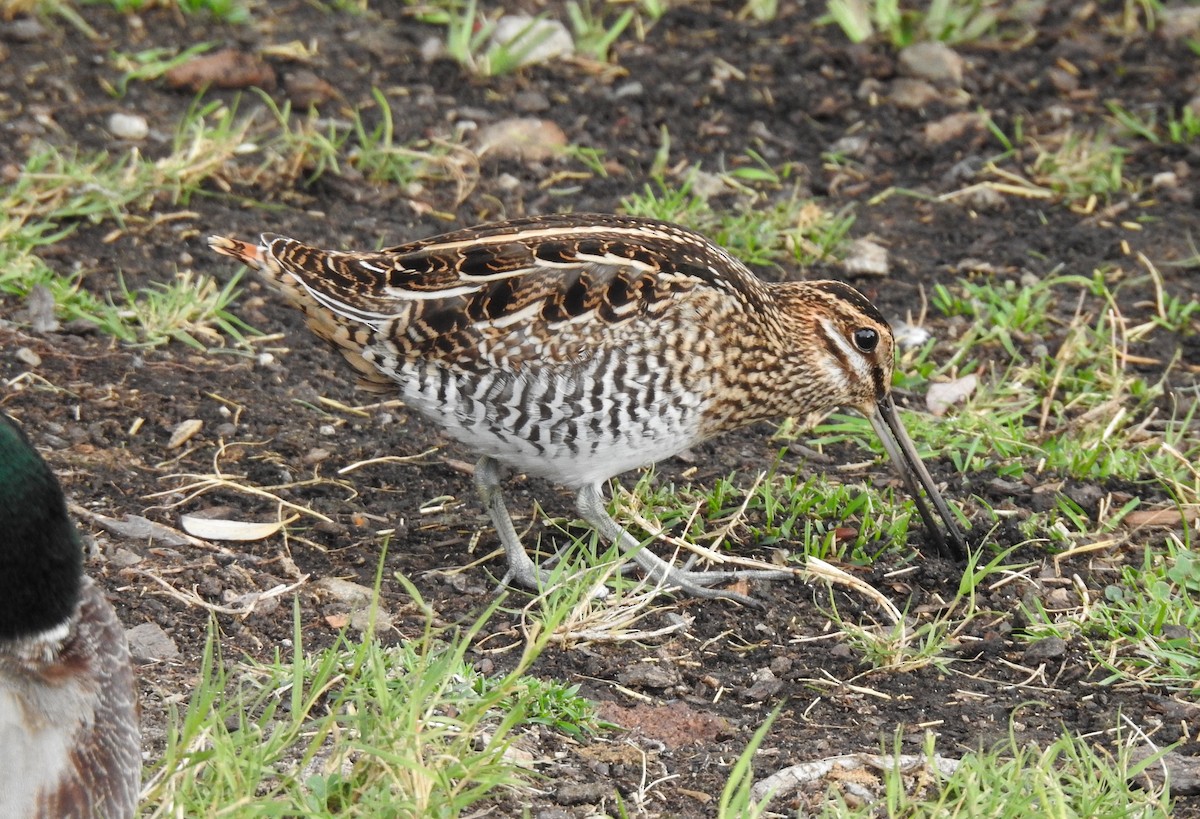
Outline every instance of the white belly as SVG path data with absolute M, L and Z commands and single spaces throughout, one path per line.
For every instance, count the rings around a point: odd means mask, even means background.
M 401 380 L 401 393 L 406 403 L 444 427 L 449 434 L 479 454 L 488 455 L 515 469 L 572 488 L 601 482 L 621 473 L 674 455 L 699 441 L 704 401 L 701 390 L 685 390 L 675 383 L 655 384 L 653 391 L 617 390 L 603 383 L 603 373 L 578 373 L 533 379 L 513 376 L 504 382 L 479 382 L 467 377 L 454 377 L 435 371 L 413 372 Z

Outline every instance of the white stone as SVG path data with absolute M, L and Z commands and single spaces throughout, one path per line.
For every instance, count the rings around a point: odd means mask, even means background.
M 871 276 L 880 277 L 887 276 L 890 268 L 888 251 L 884 246 L 865 238 L 859 238 L 852 243 L 843 264 L 848 274 L 859 276 Z
M 923 327 L 900 322 L 893 327 L 893 336 L 896 343 L 902 350 L 921 348 L 932 336 L 931 332 Z
M 149 126 L 147 120 L 142 116 L 117 112 L 112 114 L 108 120 L 108 129 L 113 136 L 119 139 L 134 141 L 144 140 L 149 135 Z
M 927 407 L 934 416 L 943 416 L 951 406 L 964 401 L 974 392 L 978 385 L 978 377 L 972 373 L 950 382 L 931 384 L 926 396 Z

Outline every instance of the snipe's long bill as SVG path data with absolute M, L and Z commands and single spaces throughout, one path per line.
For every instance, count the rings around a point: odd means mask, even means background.
M 537 589 L 547 578 L 523 549 L 501 495 L 501 465 L 574 489 L 578 513 L 640 566 L 653 580 L 695 596 L 750 600 L 744 595 L 716 587 L 735 579 L 789 577 L 786 571 L 695 571 L 677 568 L 643 546 L 607 514 L 601 488 L 611 477 L 674 455 L 727 431 L 785 416 L 804 417 L 840 406 L 862 409 L 875 425 L 942 551 L 955 558 L 966 553 L 963 537 L 899 422 L 890 396 L 895 344 L 890 327 L 872 303 L 848 285 L 834 281 L 765 283 L 723 249 L 687 228 L 652 220 L 600 213 L 526 218 L 471 228 L 374 252 L 341 252 L 320 249 L 289 238 L 264 234 L 257 244 L 214 235 L 209 246 L 259 272 L 303 313 L 312 331 L 338 347 L 366 385 L 392 391 L 481 456 L 474 473 L 477 489 L 506 551 L 511 582 Z M 943 537 L 920 495 L 922 487 L 947 527 Z
M 913 498 L 925 526 L 934 540 L 940 555 L 957 560 L 964 560 L 967 555 L 966 540 L 902 424 L 899 419 L 892 396 L 888 394 L 877 402 L 872 412 L 867 413 L 867 417 Z M 921 488 L 933 504 L 946 529 L 944 536 L 935 522 L 921 493 Z

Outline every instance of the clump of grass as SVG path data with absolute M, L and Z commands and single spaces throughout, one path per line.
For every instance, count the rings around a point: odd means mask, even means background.
M 1133 190 L 1133 182 L 1126 179 L 1123 172 L 1126 150 L 1112 142 L 1108 135 L 1103 133 L 1085 134 L 1071 131 L 1066 133 L 1056 146 L 1047 146 L 1038 150 L 1028 169 L 1030 180 L 1051 191 L 1085 213 L 1090 213 L 1097 202 L 1106 203 L 1116 194 Z
M 869 803 L 836 790 L 824 803 L 819 816 L 826 817 L 914 816 L 985 816 L 1003 819 L 1032 816 L 1053 816 L 1068 819 L 1135 817 L 1170 817 L 1171 801 L 1167 788 L 1144 788 L 1136 784 L 1142 772 L 1158 762 L 1159 753 L 1137 761 L 1130 745 L 1121 743 L 1112 753 L 1093 747 L 1086 739 L 1065 733 L 1059 739 L 1045 746 L 1019 743 L 1012 734 L 1004 746 L 992 751 L 966 754 L 958 761 L 937 755 L 935 737 L 928 733 L 923 753 L 925 764 L 902 765 L 897 738 L 894 766 L 882 770 L 881 803 Z
M 21 224 L 21 220 L 11 216 L 0 216 L 0 292 L 17 297 L 25 297 L 36 288 L 44 288 L 52 296 L 58 319 L 65 321 L 84 320 L 99 324 L 100 317 L 108 315 L 108 305 L 101 299 L 80 286 L 82 274 L 78 272 L 68 275 L 63 275 L 54 270 L 35 252 L 36 248 L 52 243 L 62 236 L 62 231 L 51 232 L 54 228 L 47 223 Z
M 781 472 L 777 464 L 756 476 L 733 474 L 705 486 L 660 483 L 653 472 L 644 473 L 632 488 L 614 493 L 614 514 L 632 518 L 638 530 L 653 534 L 665 533 L 670 544 L 702 544 L 706 550 L 719 550 L 726 541 L 752 546 L 756 551 L 771 548 L 786 548 L 791 555 L 843 560 L 864 564 L 874 561 L 885 550 L 906 548 L 910 528 L 918 521 L 912 499 L 860 482 L 845 482 L 822 475 L 809 477 Z M 819 448 L 832 428 L 823 425 L 805 443 Z M 864 434 L 872 435 L 864 420 Z M 789 430 L 780 437 L 793 437 Z
M 1179 144 L 1190 144 L 1200 140 L 1200 114 L 1192 107 L 1184 106 L 1177 113 L 1173 110 L 1167 112 L 1165 122 L 1160 124 L 1158 111 L 1152 110 L 1140 115 L 1123 107 L 1119 103 L 1111 101 L 1105 104 L 1115 122 L 1126 131 L 1155 145 L 1166 143 Z
M 341 175 L 345 165 L 372 182 L 394 185 L 409 195 L 427 182 L 451 182 L 456 190 L 455 202 L 460 203 L 471 193 L 478 179 L 478 162 L 476 156 L 453 142 L 420 140 L 405 144 L 397 140 L 391 104 L 380 89 L 372 89 L 374 123 L 368 123 L 367 112 L 358 109 L 347 121 L 323 119 L 314 110 L 301 119 L 294 115 L 289 104 L 279 107 L 265 94 L 260 95 L 273 116 L 277 130 L 259 146 L 266 156 L 263 175 L 269 174 L 284 185 L 302 177 L 310 184 L 329 173 Z
M 451 145 L 423 143 L 418 146 L 397 145 L 391 107 L 383 93 L 376 88 L 372 92 L 380 119 L 374 128 L 368 129 L 361 114 L 355 115 L 347 160 L 367 178 L 373 181 L 392 183 L 404 187 L 419 181 L 434 179 L 452 179 L 458 187 L 457 203 L 463 201 L 474 186 L 478 171 L 474 155 L 464 162 L 465 157 L 456 153 Z
M 1110 672 L 1104 684 L 1129 683 L 1178 690 L 1189 696 L 1200 690 L 1200 650 L 1191 636 L 1200 624 L 1200 604 L 1196 603 L 1200 585 L 1200 562 L 1195 558 L 1189 529 L 1185 529 L 1182 538 L 1177 533 L 1169 533 L 1161 549 L 1145 549 L 1140 562 L 1122 567 L 1119 578 L 1105 586 L 1094 599 L 1072 610 L 1050 613 L 1039 605 L 1025 611 L 1029 623 L 1024 634 L 1029 640 L 1052 636 L 1083 641 L 1097 666 Z M 1187 507 L 1180 505 L 1180 516 L 1185 519 Z
M 915 437 L 930 439 L 935 451 L 946 452 L 962 471 L 1000 470 L 1005 477 L 1022 478 L 1032 462 L 1039 469 L 1090 481 L 1114 478 L 1133 480 L 1156 474 L 1171 483 L 1187 477 L 1180 462 L 1169 454 L 1171 447 L 1188 454 L 1200 449 L 1188 432 L 1194 410 L 1175 418 L 1159 419 L 1155 408 L 1164 394 L 1164 382 L 1150 382 L 1129 366 L 1130 345 L 1147 341 L 1156 333 L 1185 331 L 1196 311 L 1164 292 L 1158 272 L 1150 266 L 1146 275 L 1096 271 L 1092 277 L 1050 276 L 1029 283 L 983 280 L 963 281 L 953 288 L 938 286 L 930 303 L 942 313 L 969 317 L 962 335 L 955 340 L 955 354 L 936 367 L 929 357 L 932 345 L 902 354 L 896 382 L 908 389 L 924 389 L 927 381 L 945 374 L 983 373 L 980 360 L 1000 358 L 1001 373 L 986 378 L 950 424 L 916 415 L 911 430 Z M 1154 311 L 1137 324 L 1115 311 L 1123 300 L 1108 282 L 1111 277 L 1123 289 L 1152 291 Z
M 447 55 L 469 71 L 480 76 L 497 76 L 513 73 L 523 66 L 527 57 L 552 35 L 553 31 L 541 24 L 548 18 L 544 13 L 532 18 L 525 27 L 504 44 L 491 41 L 498 23 L 480 9 L 476 0 L 467 0 L 463 3 L 448 4 L 424 10 L 420 17 L 423 22 L 444 25 L 446 29 L 445 43 Z M 580 17 L 580 22 L 590 24 L 593 20 Z M 600 47 L 602 39 L 594 40 L 593 46 Z
M 244 0 L 83 0 L 83 5 L 106 5 L 122 13 L 136 13 L 155 8 L 175 8 L 188 15 L 203 14 L 217 21 L 233 24 L 241 24 L 250 20 L 250 12 Z
M 823 23 L 836 23 L 853 43 L 863 42 L 878 33 L 885 37 L 895 47 L 899 48 L 921 41 L 933 40 L 953 44 L 974 42 L 992 33 L 1004 17 L 1005 6 L 993 0 L 934 0 L 920 9 L 902 8 L 898 0 L 829 0 Z
M 615 19 L 609 22 L 606 13 L 610 7 L 608 3 L 601 3 L 598 11 L 592 0 L 568 0 L 566 7 L 567 16 L 574 35 L 575 47 L 577 53 L 601 62 L 607 62 L 613 45 L 634 19 L 636 14 L 633 8 L 626 8 L 617 15 Z
M 1200 624 L 1200 561 L 1196 558 L 1189 532 L 1185 529 L 1186 542 L 1173 533 L 1167 537 L 1165 550 L 1159 556 L 1147 550 L 1141 566 L 1125 566 L 1119 582 L 1105 588 L 1103 601 L 1091 614 L 1084 626 L 1084 631 L 1097 661 L 1113 672 L 1112 681 L 1136 681 L 1144 684 L 1170 687 L 1193 693 L 1200 689 L 1200 649 L 1192 637 Z
M 320 817 L 460 816 L 483 800 L 526 789 L 531 775 L 512 750 L 526 724 L 539 724 L 579 737 L 598 728 L 594 710 L 572 687 L 527 676 L 529 669 L 572 600 L 567 599 L 532 630 L 511 673 L 483 676 L 467 661 L 466 652 L 499 606 L 498 600 L 465 630 L 434 628 L 433 615 L 410 584 L 405 584 L 416 605 L 426 613 L 424 631 L 391 648 L 370 635 L 357 642 L 344 633 L 329 648 L 305 654 L 299 605 L 295 607 L 291 651 L 268 662 L 222 662 L 210 634 L 197 684 L 185 714 L 170 723 L 164 756 L 148 777 L 143 811 L 150 817 L 211 815 L 235 805 L 270 805 L 274 814 Z
M 22 297 L 39 285 L 51 291 L 61 320 L 84 319 L 127 342 L 156 345 L 173 338 L 194 345 L 217 342 L 214 330 L 243 343 L 246 327 L 229 312 L 236 294 L 232 284 L 224 286 L 186 272 L 170 283 L 130 292 L 123 287 L 116 298 L 105 300 L 87 291 L 84 270 L 64 276 L 38 258 L 38 250 L 67 236 L 79 222 L 116 222 L 116 237 L 128 221 L 161 203 L 184 204 L 203 189 L 231 190 L 238 185 L 266 182 L 270 176 L 293 178 L 306 171 L 313 179 L 327 170 L 339 171 L 342 163 L 354 166 L 368 179 L 409 187 L 431 179 L 452 180 L 463 198 L 472 189 L 477 173 L 465 154 L 452 145 L 415 147 L 397 144 L 387 98 L 375 91 L 379 123 L 369 128 L 359 114 L 345 128 L 288 127 L 288 109 L 273 109 L 281 129 L 255 141 L 254 116 L 239 116 L 238 106 L 215 101 L 193 105 L 182 120 L 168 152 L 153 160 L 134 149 L 117 155 L 80 153 L 44 144 L 33 149 L 16 179 L 0 196 L 0 239 L 6 264 L 0 274 L 0 291 Z M 267 158 L 250 167 L 244 159 L 264 154 Z
M 830 620 L 847 645 L 875 672 L 909 672 L 929 665 L 947 672 L 956 656 L 953 650 L 971 625 L 981 617 L 995 615 L 979 608 L 978 591 L 993 582 L 1009 576 L 1020 567 L 1005 563 L 1014 550 L 1010 549 L 986 559 L 981 549 L 969 555 L 954 597 L 939 613 L 921 623 L 907 617 L 889 625 L 862 625 L 842 617 L 835 603 L 829 609 Z
M 153 282 L 150 287 L 130 291 L 121 280 L 120 302 L 110 302 L 110 310 L 103 314 L 108 320 L 101 323 L 101 328 L 129 343 L 153 347 L 175 340 L 201 350 L 221 344 L 225 335 L 241 346 L 249 346 L 244 335 L 255 334 L 254 330 L 229 311 L 238 294 L 237 285 L 241 275 L 240 271 L 222 286 L 210 277 L 182 270 L 169 283 Z
M 765 176 L 752 166 L 753 174 L 731 172 L 719 178 L 729 180 L 729 190 L 740 191 L 734 208 L 719 211 L 710 204 L 710 198 L 697 191 L 698 173 L 692 172 L 677 186 L 661 178 L 623 199 L 621 207 L 627 214 L 671 221 L 697 230 L 723 246 L 750 265 L 765 266 L 789 258 L 802 266 L 839 258 L 845 254 L 854 217 L 849 208 L 831 213 L 815 200 L 797 196 L 769 197 L 746 186 L 746 181 L 766 180 L 771 185 L 779 185 L 786 177 L 773 174 Z
M 1119 195 L 1137 194 L 1143 186 L 1142 181 L 1126 175 L 1125 159 L 1130 149 L 1116 141 L 1110 129 L 1102 128 L 1086 131 L 1068 128 L 1036 138 L 1026 131 L 1021 118 L 1014 118 L 1010 135 L 989 117 L 986 121 L 988 130 L 1003 148 L 1003 153 L 985 163 L 981 178 L 987 180 L 971 187 L 985 187 L 1004 195 L 1043 201 L 1063 203 L 1074 212 L 1087 216 Z M 1138 123 L 1131 116 L 1121 122 L 1124 128 L 1149 127 Z M 1183 134 L 1187 128 L 1178 121 L 1173 130 Z M 953 199 L 964 192 L 956 191 L 942 198 Z
M 42 144 L 32 151 L 15 182 L 0 195 L 0 291 L 22 297 L 39 285 L 51 292 L 60 320 L 87 320 L 124 341 L 155 345 L 174 338 L 199 346 L 201 338 L 214 343 L 214 331 L 223 332 L 242 344 L 247 327 L 228 312 L 237 291 L 233 282 L 221 287 L 208 278 L 185 272 L 170 283 L 131 292 L 122 285 L 119 302 L 103 299 L 84 290 L 85 270 L 61 275 L 38 256 L 39 250 L 63 239 L 82 221 L 97 223 L 112 221 L 123 227 L 127 220 L 161 202 L 184 203 L 204 185 L 220 178 L 233 158 L 241 153 L 250 123 L 237 120 L 234 111 L 216 103 L 194 107 L 184 119 L 168 154 L 157 160 L 147 160 L 136 149 L 114 157 L 103 153 L 83 154 Z

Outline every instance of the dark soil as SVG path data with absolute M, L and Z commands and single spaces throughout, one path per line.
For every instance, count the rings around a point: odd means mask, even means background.
M 940 197 L 970 184 L 970 170 L 1002 149 L 978 124 L 948 139 L 927 136 L 926 126 L 958 113 L 986 110 L 1001 128 L 1049 138 L 1067 124 L 1083 132 L 1101 126 L 1109 99 L 1137 112 L 1179 110 L 1200 88 L 1197 58 L 1182 40 L 1118 28 L 1118 12 L 1051 0 L 1033 31 L 1013 26 L 1008 38 L 956 49 L 967 61 L 962 87 L 915 111 L 891 103 L 888 88 L 899 72 L 894 48 L 850 45 L 836 28 L 816 25 L 823 3 L 785 3 L 772 23 L 740 19 L 740 3 L 693 3 L 671 11 L 640 40 L 628 33 L 614 50 L 615 71 L 582 61 L 559 61 L 504 77 L 478 79 L 446 59 L 424 60 L 418 49 L 442 31 L 406 16 L 398 3 L 361 16 L 327 13 L 311 2 L 263 3 L 251 26 L 229 26 L 158 10 L 132 18 L 89 6 L 81 11 L 96 39 L 57 19 L 0 23 L 0 165 L 10 181 L 40 141 L 64 148 L 127 150 L 104 126 L 113 111 L 136 112 L 152 126 L 143 154 L 161 156 L 194 97 L 158 82 L 132 82 L 121 100 L 104 91 L 121 77 L 112 55 L 213 41 L 255 51 L 297 39 L 316 53 L 306 66 L 267 56 L 281 80 L 305 67 L 341 94 L 322 109 L 329 117 L 362 107 L 373 118 L 371 88 L 385 89 L 395 111 L 397 143 L 440 138 L 511 116 L 537 116 L 559 124 L 571 144 L 601 149 L 610 174 L 551 179 L 579 163 L 482 159 L 477 182 L 460 203 L 452 182 L 408 189 L 361 181 L 350 166 L 314 181 L 267 178 L 152 206 L 116 225 L 81 223 L 46 258 L 98 294 L 165 280 L 185 268 L 226 279 L 233 269 L 203 245 L 210 232 L 251 238 L 266 229 L 329 247 L 375 248 L 486 220 L 547 212 L 617 210 L 622 196 L 641 190 L 667 127 L 671 160 L 714 171 L 746 164 L 751 149 L 773 166 L 794 162 L 803 194 L 823 197 L 826 209 L 854 208 L 854 236 L 870 236 L 891 250 L 890 276 L 858 279 L 833 261 L 814 271 L 763 269 L 764 277 L 819 275 L 850 279 L 895 322 L 921 313 L 932 287 L 972 275 L 1007 280 L 1100 269 L 1139 274 L 1138 251 L 1156 262 L 1168 291 L 1186 300 L 1200 296 L 1200 279 L 1178 262 L 1196 254 L 1198 148 L 1128 139 L 1125 174 L 1140 185 L 1082 214 L 1062 203 L 1015 197 L 981 204 Z M 314 342 L 298 317 L 260 283 L 247 280 L 236 310 L 250 325 L 281 336 L 257 347 L 270 361 L 241 354 L 202 354 L 182 344 L 135 349 L 75 326 L 35 335 L 22 320 L 20 300 L 0 298 L 0 405 L 30 431 L 81 508 L 112 519 L 135 514 L 178 529 L 179 514 L 225 503 L 247 518 L 267 519 L 276 509 L 221 491 L 173 507 L 188 474 L 222 471 L 263 486 L 315 479 L 280 494 L 330 517 L 332 524 L 298 521 L 290 535 L 232 548 L 177 545 L 113 534 L 83 515 L 96 546 L 88 569 L 106 586 L 126 626 L 156 622 L 175 641 L 178 660 L 145 664 L 141 675 L 148 760 L 164 747 L 165 702 L 179 702 L 193 686 L 210 614 L 149 578 L 219 606 L 309 576 L 298 589 L 307 646 L 329 644 L 345 608 L 313 582 L 335 576 L 371 586 L 379 555 L 378 529 L 396 529 L 385 568 L 411 577 L 443 622 L 470 620 L 491 601 L 501 558 L 449 575 L 497 547 L 496 537 L 471 490 L 470 455 L 424 420 L 357 390 L 341 358 Z M 761 613 L 723 602 L 679 600 L 673 610 L 694 619 L 688 630 L 654 642 L 547 651 L 533 669 L 540 676 L 579 684 L 641 749 L 603 741 L 563 745 L 527 809 L 535 816 L 584 816 L 613 806 L 614 787 L 640 816 L 711 816 L 733 760 L 772 707 L 786 703 L 755 764 L 760 775 L 806 760 L 900 744 L 915 752 L 932 729 L 945 756 L 1017 739 L 1048 743 L 1067 730 L 1108 746 L 1125 719 L 1164 745 L 1196 735 L 1194 694 L 1103 682 L 1108 674 L 1080 644 L 1039 662 L 1018 638 L 1023 598 L 1071 591 L 1075 574 L 1096 597 L 1156 534 L 1138 533 L 1116 549 L 1055 564 L 1039 542 L 1021 547 L 1016 558 L 1041 564 L 1028 581 L 982 590 L 980 605 L 998 612 L 963 635 L 953 668 L 878 672 L 826 634 L 829 591 L 796 583 L 758 584 Z M 891 549 L 864 576 L 902 608 L 929 613 L 957 588 L 954 566 L 917 557 L 919 529 L 910 547 Z M 765 425 L 698 447 L 688 461 L 660 464 L 660 480 L 703 485 L 736 471 L 745 486 L 776 451 Z M 929 464 L 982 533 L 992 528 L 986 508 L 1033 509 L 1041 486 L 998 484 L 994 473 L 956 474 L 946 458 Z M 219 615 L 225 657 L 268 656 L 292 635 L 291 607 L 274 600 L 245 616 Z M 1175 366 L 1167 375 L 1167 400 L 1195 400 L 1200 351 L 1193 332 L 1130 351 Z M 554 516 L 573 508 L 565 491 L 516 477 L 508 497 L 519 529 L 532 523 L 538 501 Z M 419 614 L 399 584 L 384 579 L 383 607 L 394 619 L 391 641 L 420 632 Z M 1122 290 L 1121 314 L 1134 323 L 1151 314 L 1150 285 Z M 930 311 L 926 325 L 943 341 L 934 358 L 947 359 L 962 327 Z M 838 139 L 853 134 L 867 147 L 841 169 L 822 160 Z M 377 465 L 338 475 L 346 464 L 386 455 L 414 455 L 436 446 L 436 452 L 414 463 Z M 864 623 L 877 616 L 860 598 L 835 592 L 841 615 Z M 832 469 L 795 449 L 779 465 L 806 474 Z M 983 545 L 989 553 L 1024 541 L 1014 525 L 1003 525 Z M 192 418 L 204 427 L 180 449 L 166 448 L 173 429 Z M 1150 483 L 1090 489 L 1163 499 Z M 670 668 L 667 681 L 624 673 L 644 663 Z M 982 377 L 1003 378 L 1008 355 L 998 347 Z M 1178 185 L 1151 192 L 1149 180 L 1173 172 Z M 1039 342 L 1054 351 L 1062 338 L 1018 339 L 1026 353 Z M 642 803 L 633 797 L 643 776 L 659 782 Z M 503 667 L 511 655 L 491 655 L 484 639 L 476 656 Z M 1200 802 L 1182 797 L 1176 815 L 1200 815 Z M 542 522 L 529 535 L 551 544 L 554 531 Z M 877 463 L 867 478 L 891 481 L 887 464 Z M 32 369 L 14 354 L 21 347 L 41 358 Z M 258 96 L 241 94 L 240 111 L 262 107 Z M 867 455 L 847 448 L 834 458 L 861 462 Z M 780 685 L 754 687 L 768 668 Z M 501 803 L 498 815 L 520 815 L 522 806 Z M 1146 364 L 1144 377 L 1157 382 L 1163 368 Z M 207 97 L 234 100 L 237 91 L 209 91 Z M 919 192 L 877 198 L 890 188 Z M 484 638 L 509 626 L 493 621 Z

